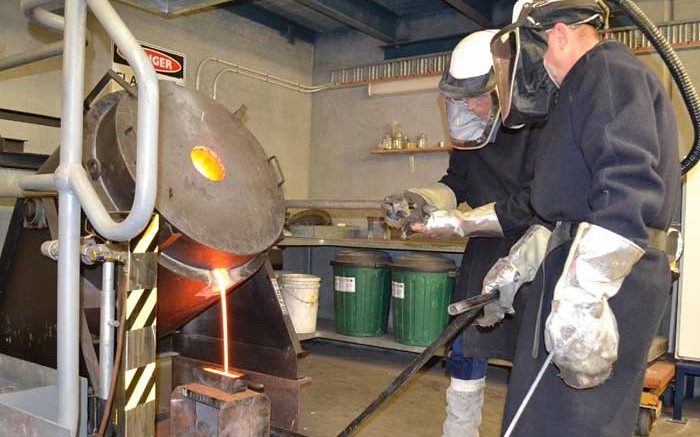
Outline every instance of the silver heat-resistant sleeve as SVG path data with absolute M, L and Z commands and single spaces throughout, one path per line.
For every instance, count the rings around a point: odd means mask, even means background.
M 492 203 L 464 212 L 456 210 L 442 210 L 434 212 L 429 218 L 425 227 L 425 232 L 431 236 L 453 236 L 455 235 L 463 237 L 469 236 L 478 237 L 503 237 L 503 232 L 498 217 L 495 210 L 495 203 Z
M 498 260 L 485 276 L 483 284 L 482 295 L 496 290 L 500 291 L 499 300 L 485 306 L 483 316 L 477 320 L 478 325 L 486 327 L 491 326 L 501 321 L 506 313 L 510 314 L 514 313 L 513 302 L 516 294 L 522 285 L 533 280 L 546 254 L 546 249 L 552 232 L 540 225 L 536 225 L 529 228 L 526 232 L 512 247 L 508 256 Z

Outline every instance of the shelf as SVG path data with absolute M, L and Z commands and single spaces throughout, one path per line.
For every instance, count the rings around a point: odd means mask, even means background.
M 317 331 L 310 334 L 297 334 L 298 339 L 301 341 L 316 339 L 323 339 L 343 342 L 392 350 L 416 353 L 422 353 L 427 347 L 406 345 L 396 342 L 392 333 L 390 332 L 383 336 L 377 337 L 358 337 L 342 335 L 336 332 L 334 321 L 323 319 L 318 319 L 317 324 Z M 488 359 L 488 364 L 504 367 L 512 367 L 510 362 L 498 359 Z M 434 355 L 442 357 L 445 353 L 444 347 L 438 350 Z
M 392 333 L 387 333 L 386 335 L 378 337 L 358 337 L 343 335 L 336 332 L 334 322 L 331 320 L 319 319 L 317 322 L 317 331 L 310 334 L 296 334 L 300 341 L 315 339 L 326 339 L 361 345 L 377 347 L 387 349 L 416 353 L 420 353 L 426 348 L 421 346 L 414 346 L 402 344 L 395 341 Z M 445 353 L 443 349 L 436 354 L 441 356 Z
M 404 250 L 434 252 L 455 253 L 462 254 L 469 239 L 463 238 L 457 238 L 441 240 L 424 238 L 403 240 L 363 239 L 327 239 L 295 237 L 284 237 L 277 245 L 281 247 L 314 247 L 323 246 L 346 247 L 393 250 Z
M 447 146 L 445 147 L 433 147 L 417 148 L 395 149 L 374 149 L 369 151 L 370 154 L 413 154 L 426 153 L 445 152 L 449 152 L 453 149 Z

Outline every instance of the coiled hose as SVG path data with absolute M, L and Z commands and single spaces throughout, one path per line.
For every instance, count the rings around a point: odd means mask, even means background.
M 692 122 L 694 133 L 694 139 L 693 144 L 688 154 L 681 162 L 682 174 L 686 174 L 700 159 L 700 99 L 695 88 L 690 79 L 687 72 L 680 59 L 668 41 L 662 33 L 638 6 L 632 0 L 608 0 L 608 2 L 619 6 L 649 40 L 657 51 L 669 69 L 672 76 L 680 91 Z

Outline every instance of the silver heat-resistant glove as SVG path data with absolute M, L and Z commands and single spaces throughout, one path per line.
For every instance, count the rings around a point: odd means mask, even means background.
M 495 203 L 491 203 L 468 211 L 462 212 L 458 210 L 441 210 L 433 212 L 429 217 L 422 231 L 424 233 L 431 237 L 447 237 L 456 236 L 465 237 L 469 236 L 480 237 L 503 237 L 503 231 L 495 210 Z
M 576 388 L 590 388 L 603 384 L 609 377 L 617 358 L 619 339 L 616 319 L 607 301 L 619 291 L 624 280 L 635 264 L 644 254 L 644 250 L 631 241 L 602 227 L 583 222 L 579 225 L 561 276 L 555 287 L 551 312 L 546 322 L 545 339 L 547 350 L 554 353 L 553 361 L 560 370 L 560 376 L 567 385 Z
M 436 210 L 451 209 L 456 209 L 456 197 L 453 191 L 446 185 L 438 182 L 422 188 L 412 188 L 403 192 L 403 193 L 391 195 L 385 198 L 383 204 L 385 217 L 385 221 L 390 227 L 408 229 L 411 224 L 424 222 L 429 215 Z
M 500 295 L 498 300 L 485 305 L 483 316 L 476 320 L 478 325 L 484 327 L 490 327 L 500 322 L 506 314 L 514 314 L 513 303 L 516 294 L 522 285 L 533 280 L 545 256 L 547 245 L 552 232 L 540 225 L 536 225 L 529 228 L 525 233 L 511 248 L 508 256 L 499 259 L 485 276 L 483 283 L 482 294 L 487 294 L 499 289 Z

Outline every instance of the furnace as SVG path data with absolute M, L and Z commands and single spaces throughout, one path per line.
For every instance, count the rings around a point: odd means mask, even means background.
M 167 355 L 172 362 L 172 383 L 174 411 L 202 408 L 220 412 L 219 420 L 238 420 L 241 414 L 251 414 L 254 422 L 294 430 L 298 425 L 300 387 L 310 381 L 298 374 L 297 357 L 301 350 L 266 253 L 281 236 L 285 210 L 282 173 L 274 157 L 268 157 L 250 131 L 224 107 L 203 94 L 168 82 L 160 82 L 160 112 L 158 184 L 155 219 L 142 235 L 123 246 L 105 240 L 85 222 L 82 228 L 84 259 L 91 261 L 81 269 L 86 324 L 95 337 L 100 330 L 100 300 L 106 286 L 102 265 L 106 261 L 115 267 L 117 294 L 125 291 L 125 306 L 117 299 L 119 312 L 125 312 L 121 365 L 112 415 L 113 424 L 124 436 L 150 435 L 151 427 L 143 424 L 156 419 L 155 354 Z M 0 352 L 48 366 L 55 366 L 56 339 L 44 331 L 55 324 L 56 263 L 41 255 L 40 247 L 55 236 L 57 200 L 52 197 L 26 203 L 18 202 L 3 255 L 5 290 L 0 302 L 7 313 L 29 300 L 38 302 L 37 308 L 22 319 L 24 334 L 36 339 L 32 344 L 20 341 L 0 344 Z M 83 164 L 101 201 L 115 218 L 129 210 L 134 200 L 136 172 L 138 125 L 137 89 L 128 88 L 93 103 L 85 116 Z M 109 398 L 111 373 L 96 374 L 95 364 L 87 360 L 83 368 L 98 396 L 97 409 Z M 13 330 L 20 322 L 16 315 L 28 313 L 24 310 L 2 320 L 3 328 Z M 46 220 L 39 225 L 29 225 L 26 218 L 39 209 Z M 222 421 L 219 435 L 245 435 Z M 40 172 L 52 172 L 56 165 L 55 157 L 48 160 Z M 109 323 L 113 330 L 119 321 L 102 319 L 102 324 Z M 46 243 L 44 253 L 51 255 L 53 245 Z M 102 347 L 118 349 L 119 340 Z M 258 407 L 239 409 L 250 401 Z M 41 274 L 30 274 L 39 267 Z

